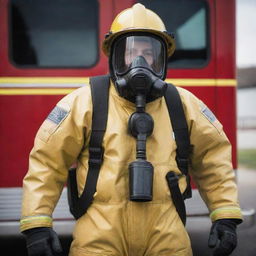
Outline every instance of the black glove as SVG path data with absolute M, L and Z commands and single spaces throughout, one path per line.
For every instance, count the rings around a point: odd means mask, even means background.
M 59 239 L 56 233 L 52 228 L 44 227 L 38 227 L 40 228 L 35 228 L 27 230 L 21 233 L 25 234 L 26 240 L 28 254 L 30 256 L 61 256 L 63 251 L 62 250 L 61 244 Z
M 238 225 L 241 221 L 237 219 L 222 219 L 215 221 L 212 225 L 209 237 L 208 244 L 209 248 L 214 248 L 213 255 L 214 256 L 226 256 L 230 255 L 237 245 L 237 236 L 236 231 L 237 223 Z

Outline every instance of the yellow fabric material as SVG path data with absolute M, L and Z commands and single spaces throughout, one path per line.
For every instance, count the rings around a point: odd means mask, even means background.
M 176 152 L 176 146 L 166 104 L 164 97 L 147 104 L 146 110 L 152 117 L 154 121 L 154 129 L 152 134 L 147 140 L 147 160 L 151 162 L 154 167 L 153 198 L 152 202 L 140 203 L 129 201 L 128 164 L 136 159 L 136 140 L 127 131 L 127 126 L 130 115 L 136 110 L 134 104 L 120 97 L 117 93 L 113 85 L 110 86 L 109 111 L 106 133 L 103 141 L 104 151 L 104 161 L 101 169 L 93 202 L 87 213 L 76 222 L 70 255 L 130 255 L 135 256 L 174 255 L 190 256 L 192 253 L 189 238 L 170 198 L 170 194 L 165 177 L 167 172 L 171 170 L 180 173 L 175 160 Z M 45 220 L 28 216 L 51 216 L 67 179 L 68 169 L 76 160 L 77 164 L 77 176 L 79 191 L 82 192 L 88 168 L 88 144 L 91 131 L 92 106 L 90 89 L 87 85 L 76 90 L 62 99 L 57 105 L 66 113 L 58 124 L 53 123 L 49 120 L 45 121 L 40 128 L 35 139 L 35 143 L 29 158 L 29 170 L 23 181 L 24 194 L 22 208 L 21 231 L 38 226 L 46 226 Z M 195 181 L 211 215 L 212 221 L 221 218 L 241 218 L 241 213 L 237 199 L 237 190 L 234 174 L 231 163 L 231 146 L 218 120 L 211 121 L 205 114 L 205 105 L 187 90 L 178 87 L 183 103 L 189 128 L 192 147 L 190 173 Z M 181 191 L 185 191 L 186 185 L 185 177 L 181 177 L 179 183 Z

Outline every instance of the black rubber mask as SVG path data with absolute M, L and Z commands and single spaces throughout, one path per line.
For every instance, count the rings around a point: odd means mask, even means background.
M 146 102 L 152 101 L 164 95 L 167 85 L 163 80 L 166 74 L 166 62 L 167 64 L 166 48 L 163 42 L 158 38 L 152 36 L 138 35 L 132 35 L 130 36 L 126 36 L 121 38 L 114 43 L 110 61 L 110 66 L 111 76 L 115 84 L 115 86 L 120 96 L 125 98 L 132 102 L 135 102 L 136 96 L 139 95 L 144 96 Z
M 143 56 L 137 56 L 133 61 L 130 66 L 129 71 L 125 74 L 117 79 L 115 82 L 116 87 L 120 96 L 125 98 L 130 101 L 135 102 L 137 95 L 141 95 L 145 96 L 146 102 L 152 101 L 164 95 L 167 85 L 165 82 L 156 76 L 154 74 Z

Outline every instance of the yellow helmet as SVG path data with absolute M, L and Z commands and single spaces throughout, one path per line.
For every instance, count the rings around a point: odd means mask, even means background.
M 175 44 L 174 37 L 166 32 L 166 29 L 164 24 L 160 17 L 157 14 L 150 10 L 145 8 L 142 4 L 138 3 L 129 8 L 124 10 L 116 16 L 111 26 L 110 32 L 106 36 L 103 42 L 102 47 L 103 52 L 108 56 L 110 55 L 110 51 L 112 44 L 115 39 L 121 35 L 132 32 L 143 32 L 150 33 L 159 37 L 166 43 L 167 52 L 168 58 L 172 55 L 175 49 Z

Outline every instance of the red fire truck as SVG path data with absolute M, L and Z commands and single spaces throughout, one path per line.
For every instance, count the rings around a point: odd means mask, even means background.
M 22 192 L 22 180 L 28 168 L 28 157 L 33 144 L 34 137 L 40 125 L 55 105 L 62 97 L 76 88 L 88 83 L 88 77 L 108 73 L 108 62 L 101 50 L 101 43 L 117 13 L 126 8 L 131 7 L 134 3 L 139 2 L 158 13 L 166 25 L 168 31 L 174 32 L 176 40 L 176 51 L 169 61 L 168 67 L 167 82 L 186 88 L 202 99 L 215 114 L 223 125 L 225 131 L 233 146 L 233 166 L 237 169 L 236 114 L 236 85 L 235 30 L 235 0 L 144 0 L 140 1 L 130 0 L 78 0 L 74 1 L 66 0 L 0 0 L 0 146 L 1 165 L 0 180 L 0 232 L 5 234 L 10 233 L 18 233 Z M 56 228 L 65 222 L 65 229 L 74 222 L 67 204 L 66 190 L 65 189 L 53 215 L 55 222 Z M 207 209 L 203 206 L 198 208 L 199 197 L 195 189 L 192 200 L 188 200 L 188 216 L 207 215 Z

